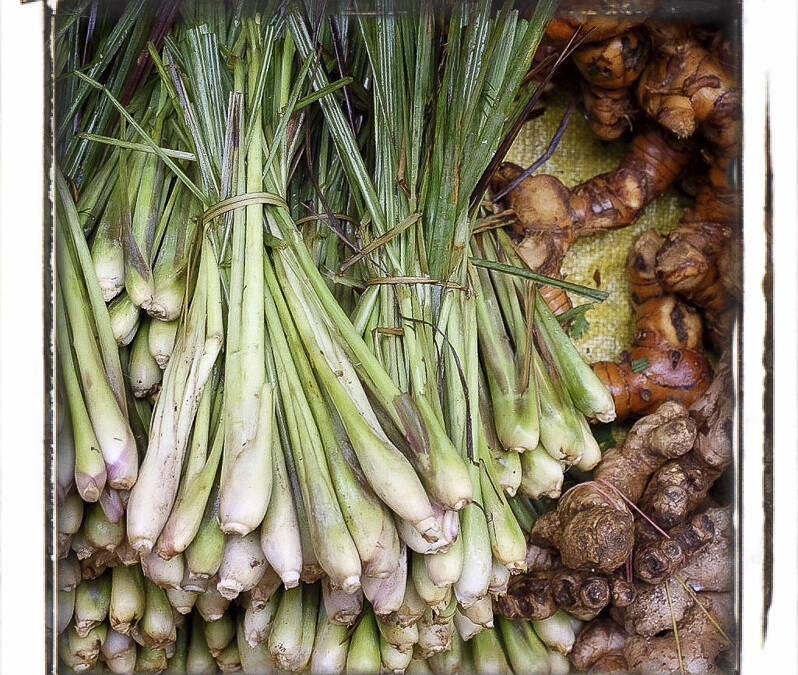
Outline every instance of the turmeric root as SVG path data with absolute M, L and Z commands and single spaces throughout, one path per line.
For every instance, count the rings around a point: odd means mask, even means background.
M 637 109 L 632 97 L 631 87 L 642 73 L 647 63 L 649 52 L 649 44 L 640 31 L 632 30 L 600 42 L 584 45 L 574 52 L 572 60 L 583 78 L 583 94 L 590 127 L 596 137 L 606 141 L 617 140 L 631 125 L 631 119 Z
M 650 229 L 641 235 L 630 250 L 627 266 L 631 287 L 631 298 L 637 310 L 637 329 L 633 346 L 622 355 L 620 362 L 600 362 L 593 364 L 594 371 L 611 392 L 615 403 L 617 419 L 622 420 L 632 415 L 644 415 L 656 410 L 663 401 L 677 401 L 689 406 L 705 391 L 711 380 L 711 373 L 703 348 L 703 329 L 701 319 L 693 308 L 681 302 L 673 294 L 664 294 L 655 269 L 657 252 L 662 248 L 663 238 Z
M 630 10 L 629 3 L 616 0 L 604 0 L 598 4 L 593 0 L 565 0 L 559 3 L 556 16 L 550 23 L 547 30 L 547 38 L 558 44 L 564 44 L 571 40 L 578 31 L 585 37 L 585 42 L 599 42 L 628 31 L 642 24 L 655 7 L 659 0 L 643 0 L 634 3 L 634 8 Z
M 634 542 L 633 517 L 620 499 L 616 500 L 595 483 L 581 483 L 564 494 L 558 502 L 556 510 L 541 516 L 535 523 L 531 532 L 533 543 L 556 547 L 560 554 L 563 565 L 571 569 L 601 573 L 609 573 L 622 566 L 631 553 Z
M 670 459 L 683 455 L 690 451 L 696 438 L 696 423 L 690 417 L 686 408 L 679 403 L 667 402 L 660 406 L 657 412 L 642 418 L 633 425 L 622 445 L 607 451 L 593 473 L 596 481 L 609 483 L 634 503 L 640 499 L 652 474 Z
M 591 668 L 605 658 L 620 655 L 629 636 L 620 625 L 608 617 L 603 617 L 592 621 L 580 632 L 575 641 L 569 657 L 571 663 L 578 671 L 583 672 Z
M 557 606 L 578 619 L 588 621 L 596 617 L 611 601 L 610 585 L 605 577 L 588 573 L 565 569 L 560 569 L 551 574 L 552 595 Z
M 653 59 L 639 79 L 637 93 L 639 103 L 647 114 L 680 138 L 691 137 L 698 129 L 715 146 L 726 148 L 739 143 L 741 112 L 741 92 L 733 77 L 713 55 L 697 42 L 684 25 L 664 23 L 650 23 L 648 28 L 655 46 Z
M 672 673 L 720 673 L 715 663 L 719 655 L 732 646 L 715 624 L 719 625 L 728 636 L 732 620 L 732 599 L 729 593 L 700 593 L 696 604 L 691 607 L 677 623 L 679 643 L 672 630 L 657 637 L 630 636 L 622 648 L 630 671 L 647 675 L 660 675 Z M 706 614 L 713 617 L 714 623 Z
M 732 533 L 731 512 L 730 508 L 710 508 L 704 514 L 711 519 L 714 525 L 715 533 L 712 541 L 695 554 L 679 572 L 680 578 L 695 591 L 708 591 L 717 592 L 730 591 L 733 586 L 734 570 L 732 548 Z

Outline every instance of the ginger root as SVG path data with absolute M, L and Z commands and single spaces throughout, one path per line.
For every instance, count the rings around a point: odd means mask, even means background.
M 569 657 L 572 665 L 580 672 L 587 671 L 607 658 L 614 656 L 622 656 L 622 650 L 629 636 L 620 625 L 608 617 L 603 617 L 592 621 L 580 632 L 575 641 Z M 604 672 L 598 669 L 597 672 Z
M 607 451 L 594 471 L 594 477 L 596 481 L 609 483 L 621 492 L 635 504 L 643 494 L 650 476 L 670 459 L 684 455 L 692 449 L 697 434 L 695 421 L 690 417 L 687 409 L 679 403 L 666 402 L 654 413 L 640 419 L 632 427 L 622 445 Z
M 651 117 L 680 138 L 690 137 L 699 129 L 713 145 L 726 148 L 739 143 L 741 114 L 741 92 L 733 77 L 715 57 L 695 40 L 684 25 L 667 23 L 649 23 L 648 29 L 654 43 L 654 57 L 639 79 L 637 93 L 641 108 Z
M 581 483 L 567 492 L 559 499 L 556 510 L 542 515 L 534 524 L 531 533 L 533 543 L 555 547 L 559 551 L 563 565 L 573 570 L 603 573 L 610 573 L 625 563 L 631 553 L 634 542 L 633 517 L 620 499 L 616 500 L 596 483 Z
M 591 130 L 600 140 L 609 141 L 618 139 L 631 125 L 631 119 L 637 109 L 632 96 L 631 88 L 646 67 L 649 55 L 649 44 L 641 31 L 632 30 L 599 42 L 585 45 L 573 52 L 572 60 L 582 76 L 583 98 Z
M 721 653 L 732 646 L 707 615 L 708 612 L 728 636 L 732 622 L 733 605 L 731 595 L 727 593 L 699 593 L 697 603 L 690 607 L 677 622 L 679 645 L 672 630 L 661 636 L 653 637 L 634 635 L 626 640 L 622 650 L 630 671 L 644 675 L 662 675 L 672 673 L 685 673 L 704 674 L 721 672 L 714 663 Z

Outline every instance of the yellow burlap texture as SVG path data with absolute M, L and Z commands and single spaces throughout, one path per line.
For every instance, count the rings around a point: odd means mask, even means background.
M 634 311 L 629 299 L 629 286 L 625 268 L 627 254 L 633 242 L 642 231 L 653 228 L 662 233 L 674 228 L 682 215 L 686 203 L 674 190 L 670 190 L 649 206 L 640 218 L 630 226 L 619 230 L 577 240 L 566 256 L 561 270 L 569 281 L 592 287 L 596 286 L 595 278 L 599 279 L 601 289 L 610 293 L 608 299 L 587 313 L 590 329 L 576 344 L 589 362 L 618 359 L 622 351 L 630 347 L 634 333 Z M 604 143 L 596 139 L 583 116 L 575 112 L 555 154 L 538 172 L 555 176 L 569 187 L 617 167 L 628 146 L 625 142 Z M 545 101 L 546 110 L 543 116 L 527 123 L 508 154 L 507 159 L 526 168 L 542 155 L 554 136 L 568 103 L 568 92 L 555 93 Z M 587 301 L 583 298 L 571 295 L 575 305 Z

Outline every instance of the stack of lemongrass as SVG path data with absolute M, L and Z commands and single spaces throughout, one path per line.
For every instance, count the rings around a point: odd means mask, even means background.
M 148 55 L 153 67 L 122 106 L 120 93 L 142 30 L 110 24 L 99 42 L 113 46 L 66 79 L 80 89 L 85 111 L 111 108 L 120 115 L 113 134 L 101 136 L 85 126 L 78 145 L 63 125 L 65 148 L 91 148 L 92 165 L 68 163 L 57 184 L 57 494 L 59 655 L 65 667 L 84 672 L 103 663 L 111 672 L 354 672 L 560 672 L 575 628 L 563 615 L 536 626 L 494 619 L 492 597 L 506 592 L 509 576 L 526 569 L 526 535 L 536 516 L 529 497 L 557 496 L 566 466 L 592 467 L 599 455 L 585 418 L 611 418 L 612 402 L 528 281 L 518 276 L 511 245 L 501 233 L 472 236 L 474 192 L 495 151 L 533 95 L 525 78 L 552 7 L 542 2 L 529 23 L 507 7 L 495 14 L 489 2 L 464 4 L 442 25 L 425 9 L 416 16 L 399 16 L 386 5 L 377 16 L 334 17 L 313 33 L 299 10 L 281 13 L 193 0 Z M 66 22 L 59 45 L 80 43 L 81 23 Z M 122 82 L 98 81 L 108 58 Z M 494 266 L 472 266 L 468 255 Z

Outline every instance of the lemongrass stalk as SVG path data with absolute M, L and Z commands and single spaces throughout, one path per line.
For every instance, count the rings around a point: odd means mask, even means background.
M 272 470 L 273 462 L 271 454 L 273 447 L 274 395 L 272 383 L 264 382 L 260 395 L 260 408 L 256 433 L 254 437 L 248 441 L 238 455 L 233 459 L 220 487 L 220 525 L 223 532 L 235 535 L 247 535 L 255 530 L 261 523 L 266 513 L 272 490 Z
M 239 618 L 236 634 L 236 644 L 239 655 L 241 668 L 245 675 L 270 675 L 274 668 L 269 655 L 267 645 L 262 643 L 258 643 L 251 645 L 245 638 L 243 618 Z
M 121 523 L 124 515 L 127 501 L 128 493 L 127 491 L 112 489 L 107 484 L 100 496 L 99 505 L 108 521 L 116 526 Z
M 108 307 L 112 330 L 115 340 L 119 346 L 128 346 L 133 340 L 139 328 L 141 320 L 141 310 L 132 302 L 126 292 L 113 299 Z
M 225 536 L 221 531 L 217 520 L 218 506 L 218 488 L 212 490 L 205 508 L 199 528 L 196 534 L 184 552 L 187 574 L 183 584 L 184 590 L 204 590 L 204 584 L 218 572 L 224 552 L 225 544 Z
M 80 229 L 79 219 L 67 183 L 59 170 L 56 174 L 56 187 L 64 223 L 84 281 L 88 305 L 91 311 L 99 349 L 109 385 L 123 416 L 127 418 L 127 406 L 124 381 L 118 349 L 115 342 L 108 312 L 95 274 L 88 247 Z M 66 253 L 62 227 L 57 227 L 56 240 L 61 242 L 61 250 Z
M 353 675 L 369 675 L 380 671 L 380 644 L 376 621 L 373 613 L 367 608 L 355 629 L 350 641 L 346 664 L 346 673 Z
M 283 591 L 268 640 L 268 648 L 272 659 L 279 669 L 290 671 L 298 660 L 302 644 L 303 618 L 303 593 L 306 587 L 303 585 Z
M 463 615 L 473 622 L 486 628 L 492 628 L 494 624 L 494 619 L 493 608 L 490 596 L 487 595 L 469 607 L 461 609 Z
M 66 631 L 59 634 L 57 642 L 57 648 L 60 670 L 64 672 L 68 675 L 73 675 L 82 668 L 85 670 L 88 666 L 84 665 L 83 661 L 73 654 L 70 648 L 67 632 Z M 79 670 L 77 671 L 73 670 L 76 666 Z
M 80 637 L 86 637 L 89 631 L 99 624 L 105 621 L 109 611 L 111 592 L 111 574 L 104 574 L 96 579 L 83 581 L 76 587 L 75 594 L 74 620 L 76 631 Z
M 297 658 L 293 665 L 294 669 L 298 671 L 303 671 L 308 667 L 312 654 L 316 633 L 316 626 L 319 610 L 321 606 L 319 584 L 313 584 L 305 588 L 303 595 L 302 618 L 302 639 Z
M 483 377 L 478 377 L 479 401 L 480 421 L 484 430 L 488 449 L 493 461 L 497 479 L 503 490 L 510 495 L 514 495 L 518 488 L 522 479 L 521 460 L 522 453 L 508 451 L 503 449 L 495 431 L 492 410 L 486 385 Z
M 79 494 L 75 493 L 67 495 L 62 505 L 56 507 L 56 518 L 57 540 L 59 553 L 59 557 L 63 558 L 67 556 L 74 536 L 80 529 L 83 517 L 84 507 L 84 502 Z
M 494 559 L 491 570 L 491 577 L 489 590 L 492 595 L 499 596 L 506 594 L 510 576 L 510 572 L 507 567 L 507 566 Z
M 570 653 L 575 640 L 575 633 L 567 614 L 561 610 L 559 610 L 547 619 L 536 621 L 532 621 L 532 626 L 537 636 L 547 647 L 560 653 L 566 655 Z
M 179 614 L 186 615 L 192 611 L 199 593 L 195 591 L 187 591 L 175 588 L 166 588 L 166 595 L 171 605 Z
M 211 653 L 215 658 L 228 646 L 235 636 L 236 626 L 232 613 L 228 612 L 217 620 L 205 623 L 203 628 L 206 641 Z
M 473 622 L 470 618 L 463 614 L 462 614 L 458 608 L 453 620 L 457 633 L 463 641 L 468 641 L 485 629 L 485 627 L 477 623 Z
M 131 492 L 128 507 L 128 539 L 135 549 L 145 554 L 152 549 L 168 518 L 178 490 L 180 471 L 189 434 L 203 391 L 220 350 L 223 338 L 219 272 L 215 257 L 206 238 L 201 247 L 200 269 L 185 331 L 181 332 L 175 352 L 181 356 L 172 360 L 164 373 L 164 384 L 152 418 L 149 446 L 141 467 L 141 479 Z
M 398 610 L 402 605 L 405 593 L 407 578 L 407 551 L 403 545 L 400 550 L 399 560 L 394 571 L 390 576 L 383 578 L 375 578 L 367 576 L 362 577 L 363 593 L 370 603 L 375 614 L 379 616 L 385 616 Z
M 96 663 L 99 656 L 102 644 L 106 638 L 108 630 L 107 624 L 101 623 L 92 628 L 85 636 L 80 636 L 76 631 L 74 625 L 67 630 L 66 633 L 70 652 L 80 664 L 86 664 L 80 669 L 83 671 L 87 670 Z
M 186 660 L 186 671 L 194 675 L 216 675 L 217 671 L 217 666 L 211 654 L 204 636 L 203 624 L 203 620 L 199 613 L 194 612 L 193 617 L 188 652 Z
M 77 502 L 81 503 L 79 519 L 82 519 L 82 502 L 96 502 L 99 498 L 107 479 L 106 467 L 94 429 L 91 423 L 85 400 L 80 385 L 72 352 L 64 305 L 58 288 L 56 295 L 56 341 L 60 365 L 72 429 L 75 452 L 74 478 L 77 491 L 76 495 L 66 497 L 63 504 L 58 508 L 59 533 L 68 531 L 71 518 L 77 511 Z M 68 534 L 75 534 L 76 528 Z
M 319 564 L 330 577 L 333 583 L 347 591 L 354 592 L 360 585 L 361 566 L 357 550 L 347 528 L 337 500 L 329 473 L 320 436 L 303 390 L 297 386 L 295 377 L 291 385 L 289 375 L 293 360 L 284 352 L 276 358 L 277 369 L 280 374 L 280 383 L 291 442 L 291 448 L 303 501 L 308 510 L 308 522 L 313 548 Z
M 265 607 L 272 597 L 281 588 L 281 579 L 273 569 L 267 565 L 264 573 L 258 583 L 249 593 L 249 603 L 256 609 L 261 609 Z
M 440 511 L 436 515 L 436 522 L 435 533 L 431 540 L 425 537 L 412 523 L 400 518 L 395 518 L 395 525 L 400 539 L 408 548 L 417 553 L 425 554 L 432 554 L 441 551 L 445 551 L 451 546 L 452 540 L 443 530 L 443 520 L 444 512 Z
M 176 640 L 176 628 L 173 616 L 172 609 L 164 590 L 159 587 L 153 582 L 145 577 L 144 582 L 146 603 L 144 614 L 136 628 L 144 643 L 149 649 L 162 649 Z
M 595 418 L 602 422 L 611 422 L 615 417 L 615 409 L 613 399 L 609 391 L 582 357 L 540 294 L 538 292 L 535 304 L 535 318 L 542 337 L 549 351 L 555 360 L 557 371 L 561 373 L 569 393 L 577 409 L 589 418 Z
M 464 644 L 457 631 L 454 631 L 451 640 L 451 645 L 449 649 L 432 655 L 428 660 L 430 667 L 435 675 L 457 675 L 462 672 L 470 672 L 463 669 L 464 648 Z
M 148 347 L 150 353 L 160 368 L 164 370 L 174 349 L 177 332 L 179 324 L 179 320 L 171 321 L 151 321 L 148 337 Z
M 567 675 L 572 672 L 570 662 L 568 657 L 554 650 L 548 650 L 549 666 L 549 675 Z
M 433 675 L 433 672 L 429 666 L 427 660 L 418 658 L 413 658 L 405 671 L 406 675 Z
M 260 528 L 261 546 L 270 565 L 278 573 L 286 588 L 295 587 L 299 582 L 303 561 L 303 555 L 298 516 L 291 484 L 286 465 L 283 444 L 279 434 L 274 433 L 272 437 L 272 492 L 265 516 Z
M 97 551 L 86 539 L 81 529 L 72 536 L 71 541 L 71 548 L 76 554 L 79 560 L 83 561 L 88 559 Z
M 542 675 L 548 673 L 549 665 L 548 653 L 545 647 L 535 634 L 529 622 L 525 621 L 512 621 L 499 615 L 498 624 L 509 661 L 514 671 L 528 673 L 532 675 Z
M 250 646 L 254 647 L 267 641 L 272 628 L 280 601 L 280 594 L 278 593 L 270 598 L 270 600 L 261 608 L 256 610 L 251 602 L 246 607 L 243 619 L 243 623 L 239 630 L 243 631 L 243 635 L 246 641 Z
M 199 595 L 195 603 L 196 608 L 205 621 L 213 621 L 217 620 L 223 616 L 227 610 L 230 604 L 230 600 L 221 595 L 217 589 L 215 583 L 209 583 L 207 590 Z
M 259 533 L 255 532 L 243 536 L 233 534 L 227 535 L 224 552 L 218 574 L 219 578 L 217 588 L 222 595 L 232 600 L 242 592 L 248 591 L 255 587 L 263 575 L 267 567 L 267 562 L 260 545 Z
M 148 314 L 160 320 L 169 322 L 178 319 L 182 308 L 186 287 L 186 277 L 191 248 L 196 229 L 196 220 L 192 217 L 191 208 L 196 203 L 189 191 L 183 191 L 181 183 L 177 183 L 167 206 L 169 213 L 161 244 L 152 267 L 153 285 L 154 289 L 151 303 L 147 309 Z
M 428 658 L 451 647 L 452 638 L 455 631 L 453 621 L 454 611 L 447 617 L 435 614 L 432 609 L 428 609 L 418 623 L 418 640 L 414 654 L 422 658 Z
M 109 617 L 111 628 L 120 633 L 127 634 L 136 626 L 144 615 L 146 607 L 146 599 L 142 574 L 140 567 L 136 566 L 117 566 L 112 569 L 111 599 L 109 610 Z
M 298 292 L 301 282 L 285 265 L 277 264 L 277 270 L 298 331 L 304 343 L 317 346 L 307 350 L 316 372 L 338 411 L 361 467 L 369 483 L 379 497 L 396 514 L 412 523 L 420 532 L 431 538 L 437 534 L 437 528 L 427 494 L 411 464 L 385 436 L 381 436 L 363 415 L 368 410 L 375 426 L 379 426 L 363 391 L 359 389 L 358 404 L 352 398 L 352 387 L 360 387 L 355 379 L 348 378 L 349 390 L 345 388 L 333 370 L 344 372 L 351 371 L 352 367 L 334 343 L 329 334 L 319 322 L 311 322 L 309 318 L 314 313 Z M 336 366 L 332 368 L 327 359 L 334 359 Z
M 184 576 L 185 565 L 183 556 L 179 554 L 167 560 L 158 555 L 154 550 L 147 555 L 141 557 L 141 564 L 144 575 L 160 587 L 164 589 L 180 589 Z
M 81 187 L 80 194 L 75 204 L 79 222 L 82 230 L 87 236 L 95 229 L 95 225 L 99 228 L 98 220 L 107 203 L 112 199 L 113 192 L 117 184 L 116 177 L 119 172 L 118 163 L 119 151 L 112 151 L 110 155 Z
M 323 605 L 320 605 L 319 614 L 317 618 L 316 634 L 310 664 L 310 674 L 315 675 L 339 675 L 345 672 L 350 639 L 349 628 L 345 625 L 331 621 Z
M 56 405 L 56 413 L 61 422 L 60 428 L 56 428 L 56 505 L 61 506 L 67 494 L 75 488 L 75 468 L 76 464 L 75 443 L 75 438 L 68 406 L 64 400 L 65 394 L 61 393 L 64 388 L 61 384 L 62 378 L 58 375 L 57 384 L 59 395 Z
M 362 589 L 350 594 L 339 588 L 332 586 L 328 578 L 321 580 L 323 603 L 328 618 L 334 623 L 349 626 L 353 625 L 362 611 L 364 595 Z
M 223 446 L 223 433 L 217 429 L 212 445 L 210 453 L 206 453 L 209 438 L 208 433 L 211 417 L 212 390 L 206 387 L 200 402 L 195 421 L 188 464 L 181 481 L 176 500 L 168 519 L 157 541 L 157 550 L 160 557 L 168 558 L 188 549 L 199 533 L 209 505 L 208 501 L 212 491 Z
M 502 644 L 499 640 L 499 629 L 483 630 L 475 636 L 471 642 L 475 668 L 475 672 L 479 675 L 512 675 Z
M 526 567 L 526 541 L 523 533 L 512 512 L 505 496 L 496 482 L 492 469 L 489 455 L 485 449 L 482 453 L 482 465 L 480 469 L 481 491 L 494 559 L 505 565 L 512 571 L 524 571 Z M 484 437 L 479 439 L 480 443 L 484 443 Z
M 99 282 L 103 298 L 107 303 L 120 293 L 124 287 L 124 254 L 121 238 L 122 217 L 118 191 L 123 181 L 114 177 L 115 184 L 102 215 L 99 219 L 91 246 L 91 255 L 96 275 Z
M 395 613 L 391 615 L 383 617 L 377 617 L 377 624 L 381 637 L 399 651 L 412 653 L 413 647 L 418 641 L 418 628 L 417 624 L 420 617 L 411 623 L 405 623 L 398 614 Z M 424 612 L 428 608 L 424 605 Z
M 577 416 L 581 433 L 580 456 L 579 460 L 576 464 L 577 468 L 583 471 L 590 471 L 598 464 L 601 459 L 601 450 L 585 419 L 581 414 Z
M 476 301 L 479 341 L 493 408 L 493 417 L 497 435 L 503 447 L 507 450 L 522 452 L 536 447 L 539 437 L 539 418 L 534 386 L 526 382 L 526 387 L 518 386 L 515 359 L 503 325 L 500 308 L 488 272 L 480 268 L 478 274 L 480 281 Z
M 381 672 L 394 673 L 404 673 L 413 658 L 412 650 L 402 651 L 386 641 L 384 637 L 380 634 L 380 650 Z
M 395 612 L 394 617 L 395 621 L 401 626 L 410 626 L 414 625 L 426 610 L 427 606 L 417 591 L 411 574 L 409 575 L 406 584 L 402 604 L 399 609 Z
M 132 638 L 128 635 L 124 635 L 113 630 L 109 630 L 101 649 L 103 657 L 108 668 L 113 673 L 128 673 L 135 672 L 137 655 L 136 645 Z
M 581 439 L 581 432 L 575 412 L 569 400 L 564 399 L 566 392 L 560 391 L 561 387 L 553 380 L 537 351 L 533 351 L 532 357 L 535 375 L 538 386 L 538 393 L 541 410 L 541 420 L 540 439 L 543 446 L 555 459 L 572 462 L 578 459 L 579 455 L 578 445 Z
M 133 303 L 147 310 L 153 301 L 154 285 L 151 267 L 155 253 L 155 233 L 160 214 L 161 194 L 165 186 L 164 165 L 156 155 L 148 155 L 143 164 L 131 220 L 129 226 L 123 226 L 122 237 L 125 262 L 125 287 Z M 151 137 L 156 144 L 160 144 L 163 130 L 166 106 L 165 90 L 161 87 L 157 113 Z
M 221 524 L 223 531 L 244 534 L 251 532 L 262 520 L 271 492 L 271 468 L 270 459 L 272 414 L 271 387 L 266 387 L 264 289 L 263 204 L 248 205 L 243 215 L 240 209 L 234 212 L 228 346 L 225 356 L 226 387 L 225 392 L 225 440 L 222 464 L 221 497 Z M 246 177 L 239 166 L 235 183 L 237 193 L 260 192 L 262 188 L 262 126 L 259 122 L 255 129 L 246 152 Z M 236 494 L 239 488 L 245 489 L 254 486 L 246 481 L 249 462 L 260 472 L 254 479 L 259 484 L 251 509 L 246 508 L 246 520 L 237 522 L 238 509 L 227 514 L 236 499 L 241 500 L 246 494 Z M 260 65 L 258 49 L 253 49 L 250 55 L 249 86 L 251 91 L 255 88 Z M 254 448 L 238 472 L 235 467 L 240 456 L 251 442 Z M 250 523 L 259 514 L 258 522 Z
M 487 595 L 490 582 L 492 558 L 492 554 L 489 531 L 484 511 L 475 503 L 465 508 L 460 514 L 461 526 L 460 538 L 463 549 L 463 559 L 462 572 L 453 587 L 455 595 L 462 606 L 466 608 L 471 606 Z M 471 466 L 471 470 L 475 499 L 480 503 L 482 499 L 478 467 Z
M 445 588 L 450 587 L 460 579 L 463 571 L 465 554 L 463 537 L 459 536 L 445 552 L 440 552 L 424 557 L 428 576 L 434 585 Z
M 293 357 L 293 364 L 304 385 L 305 395 L 315 418 L 330 472 L 330 477 L 348 530 L 362 562 L 364 573 L 374 577 L 389 576 L 395 568 L 399 554 L 399 540 L 390 514 L 371 491 L 366 488 L 362 478 L 355 475 L 352 466 L 356 463 L 340 418 L 330 412 L 317 385 L 286 304 L 279 290 L 271 266 L 267 264 L 264 269 L 271 293 L 266 300 L 266 312 L 269 317 L 276 311 L 280 314 L 287 343 L 271 321 L 270 330 L 277 350 L 282 352 L 289 349 Z
M 67 590 L 58 590 L 56 597 L 56 629 L 60 635 L 69 625 L 72 620 L 74 614 L 75 598 L 76 593 L 74 588 Z
M 124 538 L 125 529 L 122 521 L 115 523 L 111 522 L 106 516 L 103 510 L 98 503 L 89 505 L 85 512 L 83 529 L 84 535 L 89 543 L 97 549 L 114 550 L 121 543 Z
M 160 673 L 167 669 L 168 661 L 165 650 L 161 648 L 149 648 L 146 646 L 139 646 L 135 666 L 135 673 Z
M 240 655 L 236 641 L 232 641 L 216 658 L 217 664 L 221 672 L 235 672 L 241 670 L 241 660 Z
M 449 604 L 449 598 L 451 594 L 451 587 L 440 587 L 434 584 L 430 578 L 427 571 L 425 559 L 423 555 L 413 552 L 412 554 L 411 573 L 414 585 L 418 594 L 429 607 L 438 610 L 443 608 Z
M 138 460 L 136 445 L 129 425 L 107 379 L 105 366 L 95 339 L 90 318 L 87 314 L 87 309 L 82 303 L 81 282 L 66 247 L 66 242 L 63 236 L 57 236 L 59 282 L 70 325 L 77 365 L 82 380 L 84 399 L 106 466 L 108 485 L 120 489 L 130 489 L 137 480 Z M 57 227 L 57 234 L 62 232 Z
M 540 445 L 533 450 L 526 452 L 521 456 L 522 478 L 520 489 L 520 493 L 535 500 L 544 497 L 556 498 L 561 494 L 563 479 L 563 465 Z
M 151 320 L 146 320 L 141 323 L 132 344 L 129 365 L 129 373 L 131 388 L 136 398 L 145 398 L 159 391 L 163 373 L 160 367 L 149 351 L 149 335 Z
M 174 653 L 168 659 L 167 671 L 172 675 L 189 675 L 187 669 L 187 660 L 189 641 L 189 629 L 188 625 L 183 625 L 178 629 L 176 642 L 174 646 Z
M 81 579 L 81 572 L 80 565 L 75 555 L 70 555 L 57 561 L 56 582 L 58 590 L 65 591 L 74 590 Z

